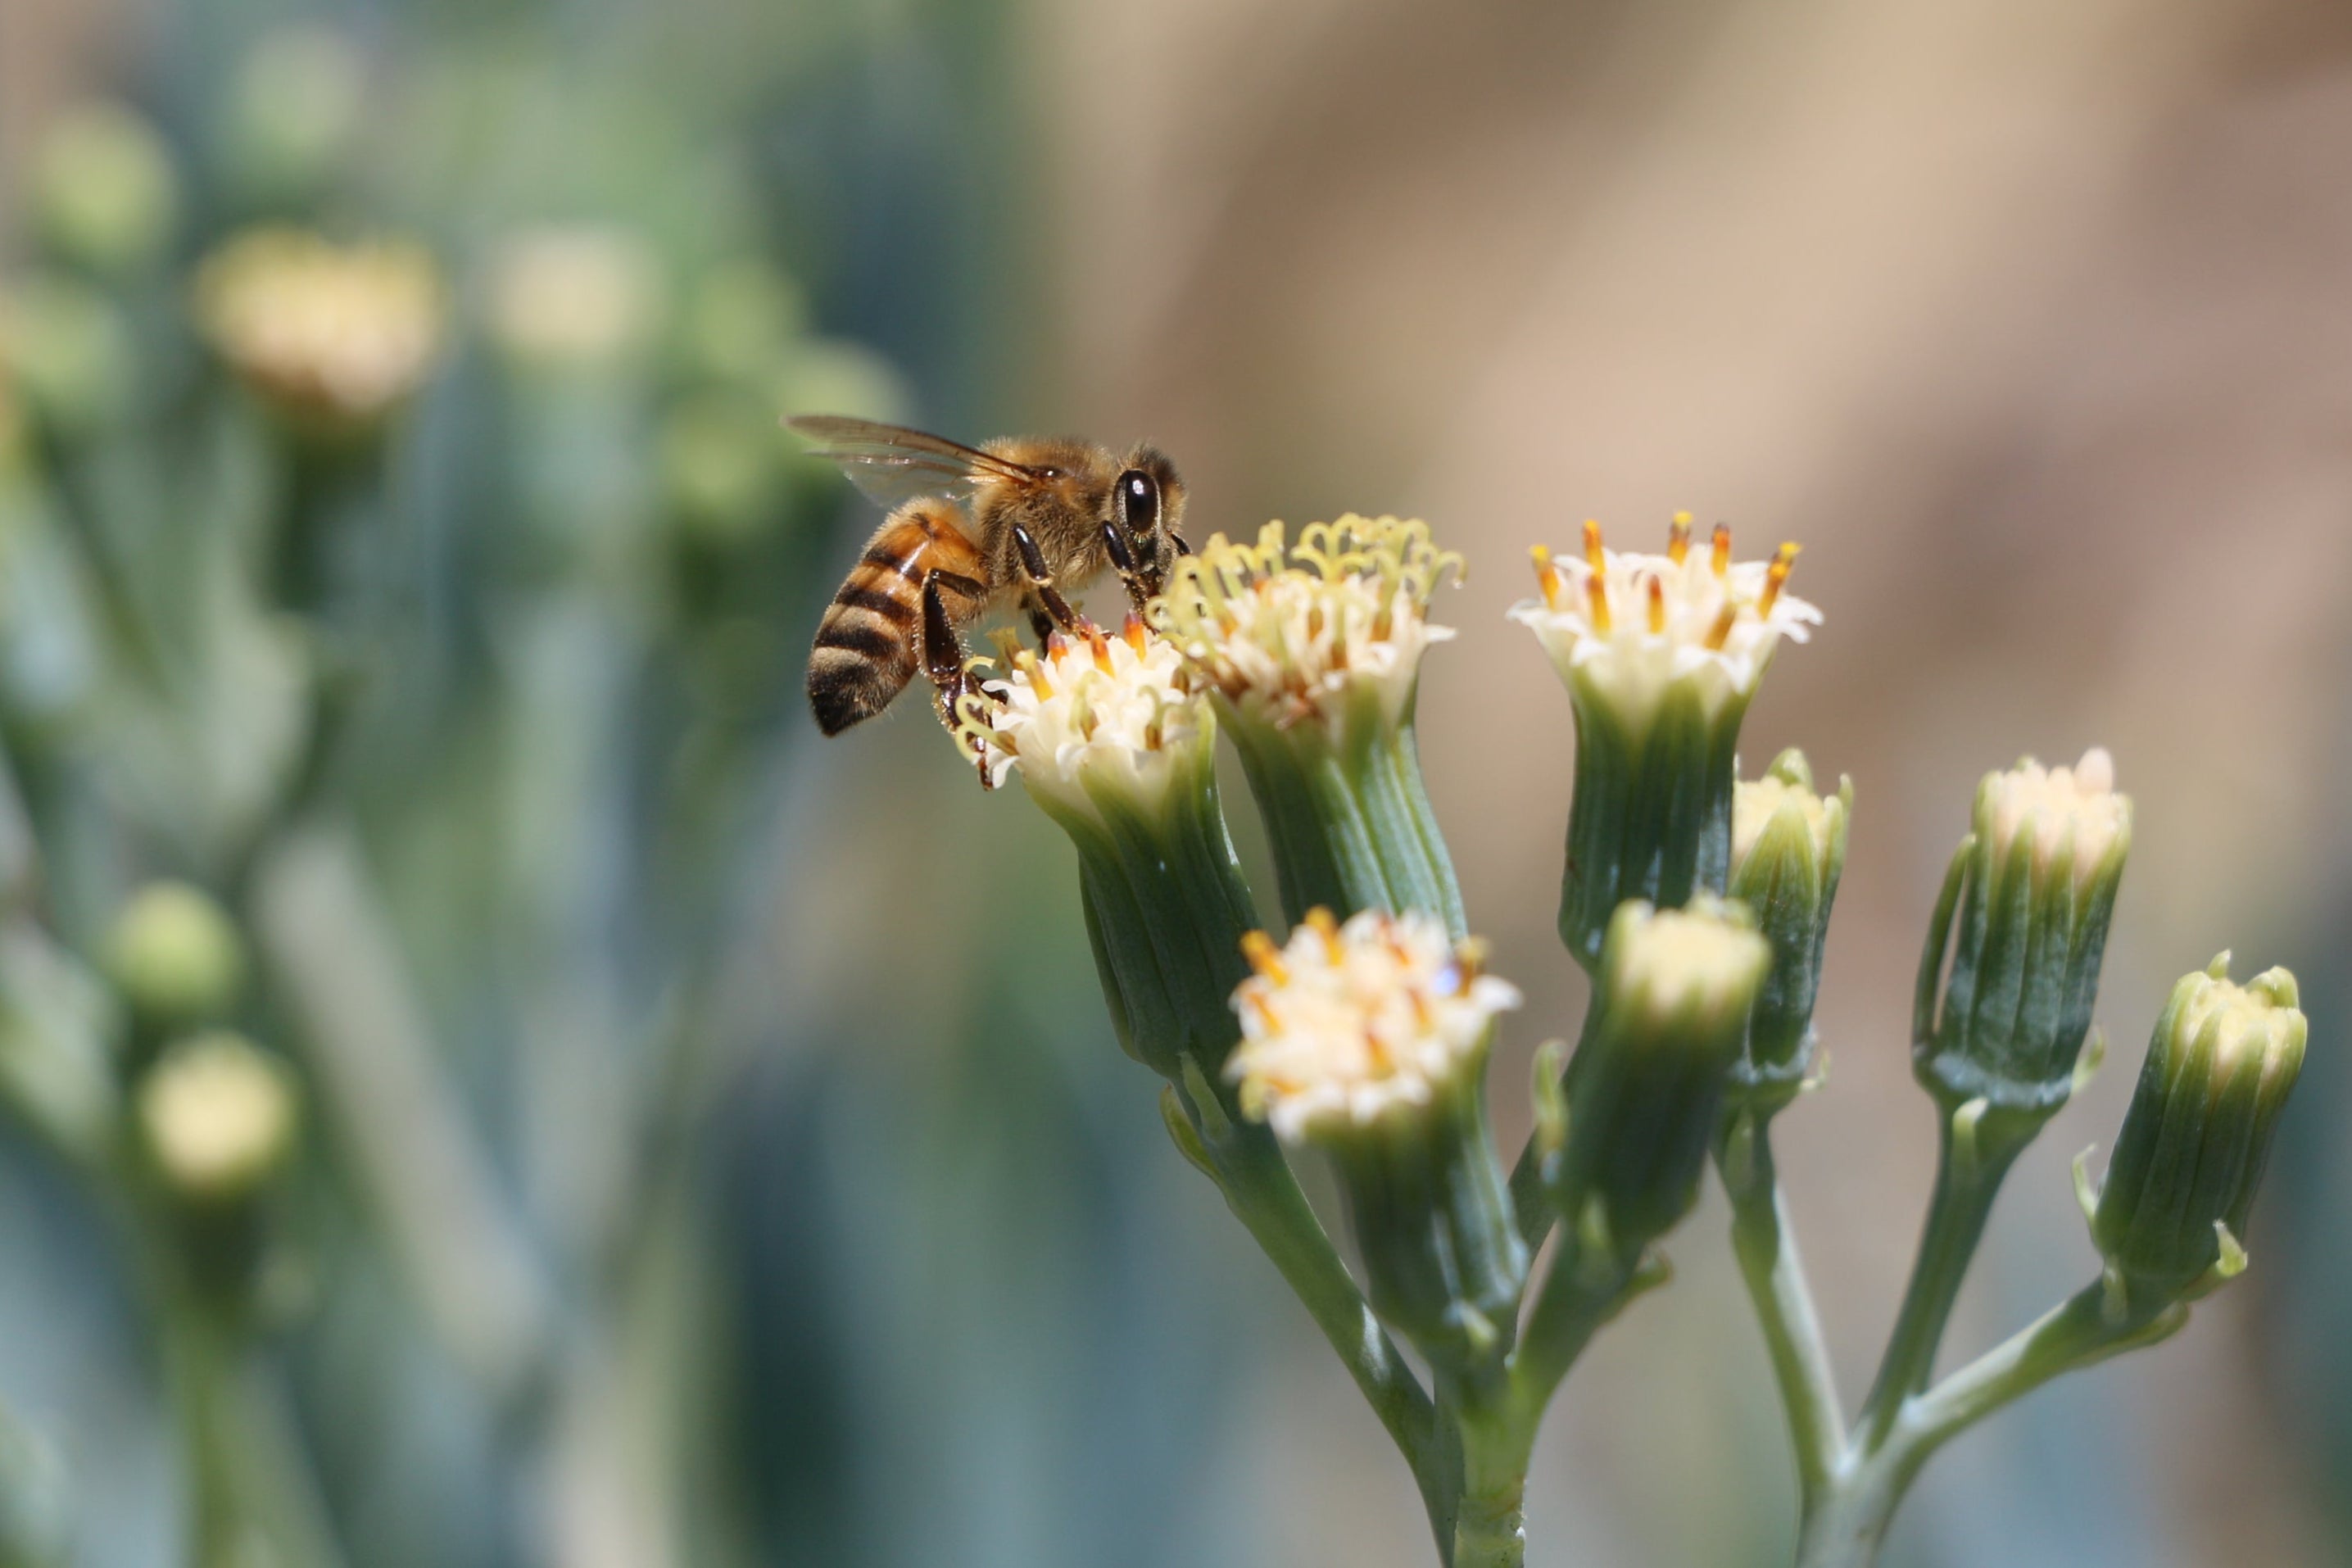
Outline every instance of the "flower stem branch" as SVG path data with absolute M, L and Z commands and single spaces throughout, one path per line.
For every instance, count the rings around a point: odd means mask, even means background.
M 1788 1420 L 1799 1474 L 1801 1508 L 1809 1514 L 1828 1493 L 1847 1445 L 1843 1409 L 1815 1308 L 1790 1227 L 1769 1141 L 1769 1122 L 1735 1115 L 1716 1151 L 1717 1164 L 1733 1211 L 1731 1234 L 1735 1254 L 1764 1337 Z

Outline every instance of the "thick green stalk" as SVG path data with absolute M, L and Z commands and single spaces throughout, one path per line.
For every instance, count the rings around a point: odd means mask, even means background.
M 1455 938 L 1466 934 L 1465 916 L 1451 858 L 1426 796 L 1411 719 L 1392 724 L 1378 713 L 1376 699 L 1366 695 L 1334 726 L 1307 721 L 1284 728 L 1233 714 L 1227 722 L 1272 843 L 1284 915 L 1294 924 L 1318 905 L 1344 918 L 1362 910 L 1418 910 L 1440 917 Z
M 1733 1211 L 1731 1233 L 1736 1256 L 1766 1343 L 1789 1425 L 1799 1476 L 1801 1510 L 1809 1516 L 1827 1495 L 1843 1459 L 1846 1440 L 1843 1413 L 1826 1345 L 1789 1224 L 1769 1142 L 1769 1124 L 1735 1116 L 1717 1150 L 1717 1164 Z

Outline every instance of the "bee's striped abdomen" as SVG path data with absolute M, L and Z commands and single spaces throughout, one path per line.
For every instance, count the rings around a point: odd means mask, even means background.
M 816 720 L 825 734 L 835 734 L 881 710 L 908 685 L 918 669 L 922 588 L 933 571 L 977 579 L 982 566 L 954 502 L 928 497 L 899 507 L 878 530 L 819 623 L 806 685 Z M 964 616 L 974 607 L 957 595 L 949 601 Z

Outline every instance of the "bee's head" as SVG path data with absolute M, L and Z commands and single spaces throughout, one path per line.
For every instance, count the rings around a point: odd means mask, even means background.
M 1149 595 L 1161 592 L 1175 558 L 1190 552 L 1180 532 L 1186 489 L 1171 460 L 1162 453 L 1145 444 L 1130 451 L 1111 491 L 1111 522 L 1131 553 L 1138 585 Z

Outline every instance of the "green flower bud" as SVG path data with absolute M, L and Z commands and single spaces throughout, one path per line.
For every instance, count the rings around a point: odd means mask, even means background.
M 264 37 L 243 61 L 231 89 L 226 131 L 229 173 L 248 195 L 263 203 L 299 202 L 323 185 L 358 138 L 365 121 L 365 65 L 352 44 L 329 26 L 299 26 L 281 29 Z
M 299 429 L 335 437 L 369 431 L 415 392 L 430 369 L 443 335 L 444 302 L 438 272 L 426 252 L 405 241 L 345 247 L 301 230 L 262 227 L 232 239 L 202 264 L 195 285 L 196 325 L 219 355 L 258 396 Z
M 1762 779 L 1736 784 L 1728 893 L 1751 910 L 1772 950 L 1772 964 L 1759 988 L 1745 1043 L 1731 1072 L 1731 1093 L 1767 1116 L 1787 1104 L 1810 1071 L 1816 1047 L 1812 1018 L 1828 924 L 1845 858 L 1853 794 L 1851 779 L 1842 778 L 1836 795 L 1814 795 L 1812 773 L 1801 752 L 1791 748 L 1776 759 Z
M 1296 922 L 1312 907 L 1435 913 L 1458 936 L 1465 921 L 1454 871 L 1423 785 L 1413 724 L 1420 660 L 1429 646 L 1454 634 L 1427 620 L 1428 603 L 1441 578 L 1462 568 L 1460 557 L 1434 547 L 1424 522 L 1349 516 L 1304 528 L 1296 545 L 1286 545 L 1283 524 L 1268 523 L 1253 547 L 1215 535 L 1193 556 L 1180 562 L 1153 615 L 1218 703 L 1268 829 L 1286 915 Z
M 1557 560 L 1541 546 L 1534 551 L 1540 596 L 1513 607 L 1510 616 L 1534 630 L 1568 689 L 1575 717 L 1577 750 L 1559 921 L 1561 940 L 1588 972 L 1595 969 L 1616 909 L 1628 899 L 1676 908 L 1698 892 L 1722 893 L 1729 867 L 1735 757 L 1743 716 L 1781 639 L 1805 640 L 1821 612 L 1782 591 L 1797 548 L 1785 544 L 1772 562 L 1731 562 L 1729 530 L 1718 526 L 1709 553 L 1691 554 L 1687 514 L 1675 518 L 1665 555 L 1606 551 L 1598 523 L 1587 522 L 1581 560 Z
M 59 256 L 99 273 L 120 273 L 155 260 L 168 241 L 177 218 L 178 189 L 168 151 L 152 129 L 140 117 L 115 104 L 92 103 L 68 111 L 47 131 L 32 172 L 34 210 L 39 231 Z
M 1720 1114 L 1727 1071 L 1736 1058 L 1772 954 L 1745 908 L 1702 898 L 1682 911 L 1660 911 L 1636 900 L 1622 906 L 1610 926 L 1586 1030 L 1565 1076 L 1566 1130 L 1545 1152 L 1542 1173 L 1550 1200 L 1587 1246 L 1602 1247 L 1623 1268 L 1689 1212 Z
M 2094 749 L 2074 768 L 2045 769 L 2031 759 L 1985 778 L 1977 793 L 1974 830 L 1954 858 L 1931 928 L 1919 974 L 1915 1021 L 1915 1072 L 1949 1112 L 1973 1100 L 2038 1124 L 2068 1099 L 2091 1016 L 2116 891 L 2130 841 L 2131 801 L 2114 789 L 2114 764 L 2105 751 Z M 1937 982 L 1949 951 L 1949 967 L 1938 1007 Z
M 184 883 L 163 881 L 149 884 L 136 892 L 118 917 L 105 944 L 104 967 L 109 977 L 138 1015 L 162 1027 L 176 1027 L 219 1019 L 234 1006 L 245 980 L 246 959 L 242 939 L 226 911 L 207 893 Z
M 1043 658 L 1023 649 L 954 715 L 959 739 L 992 788 L 1017 772 L 1028 794 L 1067 834 L 1077 850 L 1087 922 L 1115 1026 L 1127 1052 L 1176 1083 L 1195 1076 L 1213 1082 L 1234 1040 L 1229 999 L 1244 973 L 1240 940 L 1255 921 L 1222 812 L 1214 773 L 1215 721 L 1172 647 L 1131 619 L 1118 637 L 1090 626 L 1079 641 L 1055 636 Z
M 298 1098 L 290 1076 L 282 1065 L 237 1034 L 217 1030 L 184 1039 L 169 1047 L 140 1082 L 136 1094 L 138 1125 L 154 1165 L 173 1191 L 186 1201 L 206 1205 L 233 1204 L 253 1194 L 282 1169 L 292 1153 L 299 1125 Z
M 1317 909 L 1279 950 L 1260 932 L 1247 945 L 1255 973 L 1234 994 L 1244 1037 L 1226 1066 L 1246 1116 L 1267 1122 L 1286 1143 L 1322 1148 L 1333 1160 L 1362 1258 L 1372 1308 L 1445 1373 L 1467 1377 L 1507 1349 L 1528 1265 L 1484 1106 L 1484 1070 L 1497 1014 L 1520 1005 L 1517 989 L 1480 972 L 1478 944 L 1453 942 L 1441 921 L 1425 913 L 1360 912 L 1342 926 Z
M 2115 1278 L 2137 1302 L 2177 1300 L 2210 1276 L 2215 1284 L 2243 1266 L 2239 1246 L 2262 1175 L 2276 1120 L 2297 1079 L 2308 1029 L 2294 977 L 2276 967 L 2241 986 L 2229 981 L 2226 952 L 2178 984 L 2158 1022 L 2093 1217 L 2093 1235 Z

